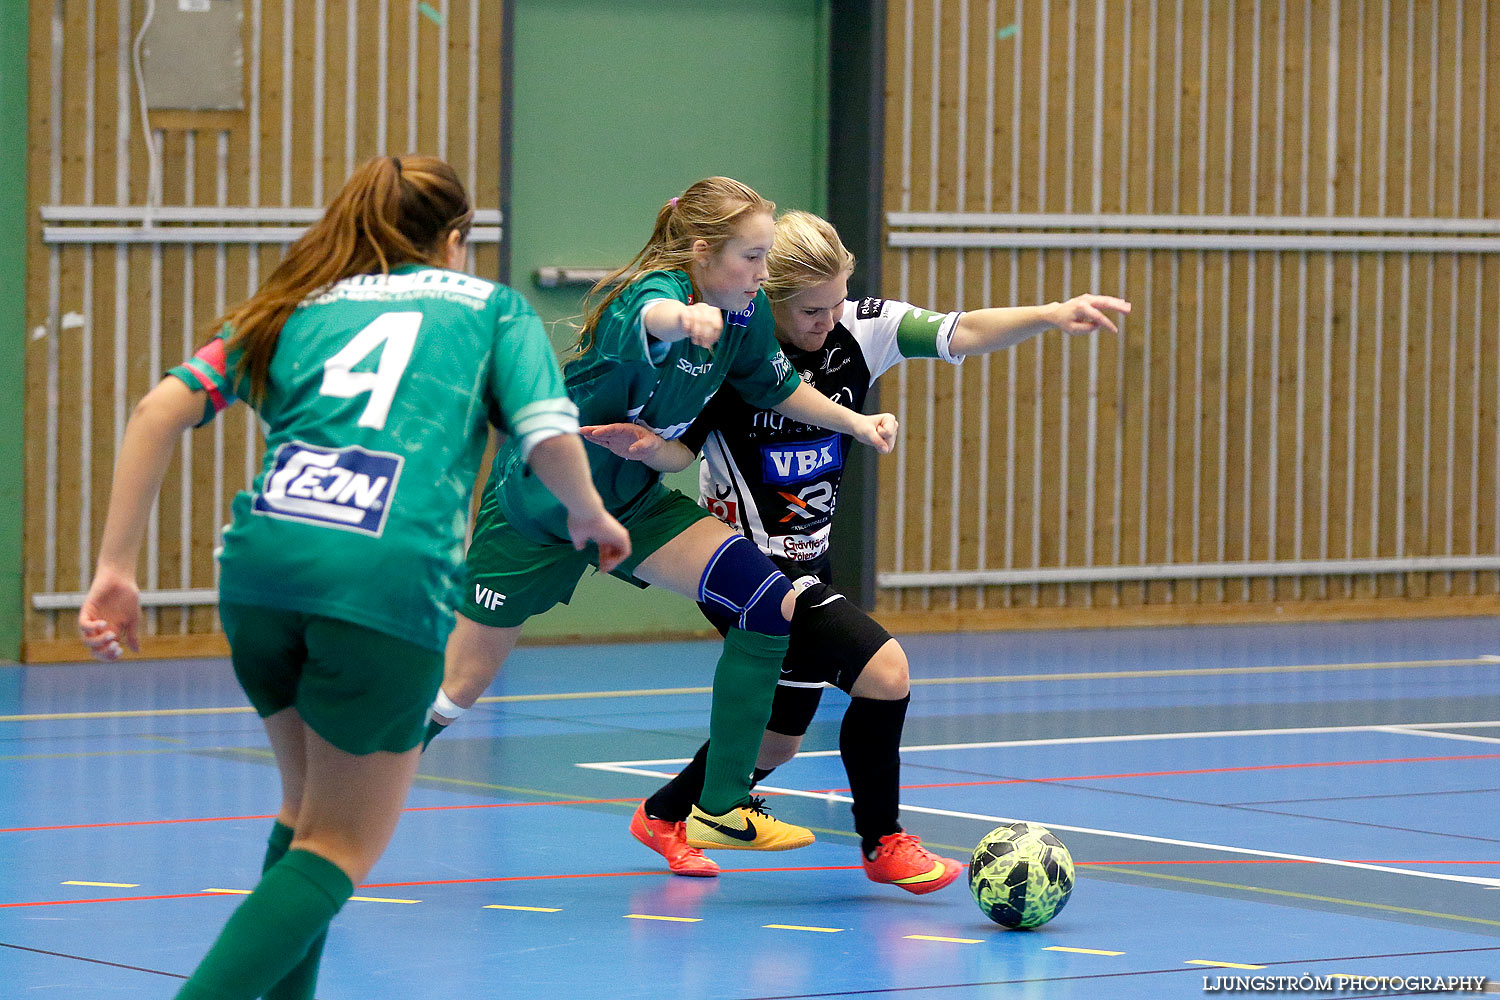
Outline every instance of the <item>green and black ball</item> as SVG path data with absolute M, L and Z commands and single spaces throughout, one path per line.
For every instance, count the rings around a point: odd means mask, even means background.
M 981 840 L 974 850 L 969 871 L 970 889 L 981 911 L 995 923 L 1011 928 L 1033 928 L 1045 924 L 1060 912 L 1070 897 L 1074 880 L 1074 866 L 1069 852 L 1059 839 L 1042 826 L 1023 822 L 1017 822 L 994 829 Z

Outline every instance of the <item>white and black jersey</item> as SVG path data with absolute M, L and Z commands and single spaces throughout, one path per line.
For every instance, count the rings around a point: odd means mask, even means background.
M 751 539 L 793 579 L 813 574 L 826 582 L 830 529 L 851 437 L 794 421 L 772 410 L 756 409 L 727 385 L 720 389 L 681 439 L 689 447 L 704 453 L 700 474 L 700 504 Z M 868 298 L 845 301 L 842 314 L 819 351 L 804 352 L 783 344 L 784 351 L 805 382 L 836 402 L 860 412 L 873 381 L 900 361 L 913 358 L 939 358 L 954 364 L 962 363 L 948 349 L 960 314 L 931 312 L 896 300 Z

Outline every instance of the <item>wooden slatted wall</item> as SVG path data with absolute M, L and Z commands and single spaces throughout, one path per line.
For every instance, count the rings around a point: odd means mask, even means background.
M 205 340 L 213 317 L 252 290 L 279 258 L 285 244 L 111 242 L 44 242 L 43 206 L 142 206 L 148 202 L 150 169 L 129 53 L 146 11 L 145 0 L 31 0 L 29 172 L 32 179 L 28 286 L 26 580 L 28 606 L 40 595 L 66 595 L 86 588 L 107 499 L 115 447 L 130 409 L 164 371 Z M 378 153 L 434 152 L 454 164 L 480 210 L 499 207 L 501 4 L 481 0 L 437 0 L 421 5 L 403 0 L 244 0 L 245 111 L 236 112 L 152 112 L 148 130 L 160 153 L 160 206 L 321 208 L 354 166 Z M 241 406 L 209 428 L 193 433 L 168 474 L 141 566 L 143 590 L 213 589 L 213 549 L 231 497 L 253 477 L 259 435 Z M 152 610 L 146 628 L 156 654 L 219 650 L 213 607 L 185 605 Z M 28 610 L 24 634 L 26 659 L 77 658 L 73 610 Z M 495 275 L 498 249 L 494 243 L 474 246 L 474 272 Z
M 880 609 L 907 624 L 1091 623 L 1307 615 L 1494 612 L 1496 571 L 1327 573 L 975 585 L 899 585 L 914 573 L 1496 555 L 1499 542 L 1497 404 L 1500 394 L 1500 255 L 1495 251 L 1320 250 L 1150 249 L 1152 237 L 1216 232 L 1189 223 L 1124 227 L 1141 245 L 1119 249 L 887 248 L 883 294 L 942 309 L 1045 302 L 1092 290 L 1123 295 L 1136 307 L 1118 336 L 1066 340 L 1056 333 L 959 368 L 917 361 L 884 378 L 882 403 L 903 418 L 902 456 L 881 462 Z M 888 5 L 886 212 L 1275 217 L 1281 235 L 1316 235 L 1319 216 L 1465 221 L 1482 235 L 1500 214 L 1500 5 L 1454 0 L 1001 0 L 899 0 Z M 1013 230 L 1014 225 L 949 223 L 948 235 Z M 1444 237 L 1433 223 L 1398 238 Z

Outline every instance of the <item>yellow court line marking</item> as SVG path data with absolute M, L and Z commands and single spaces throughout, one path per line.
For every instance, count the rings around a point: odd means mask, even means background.
M 983 943 L 981 939 L 965 939 L 948 937 L 921 935 L 914 935 L 904 935 L 906 939 L 937 942 L 970 944 Z
M 846 928 L 836 928 L 796 925 L 774 924 L 761 925 L 768 929 L 781 929 L 812 932 L 831 933 L 843 932 Z
M 511 910 L 533 912 L 561 912 L 559 908 L 552 908 L 495 904 L 490 904 L 483 907 L 488 909 Z
M 1111 874 L 1126 874 L 1144 878 L 1162 880 L 1249 892 L 1391 912 L 1500 927 L 1500 920 L 1483 918 L 1401 907 L 1364 901 L 1302 893 L 1285 890 L 1208 880 L 1126 868 L 1110 868 Z
M 1266 968 L 1266 966 L 1234 963 L 1209 960 L 1187 960 L 1185 964 L 1246 970 L 1258 970 Z
M 251 890 L 228 889 L 218 888 L 207 888 L 201 891 L 207 893 L 228 894 L 251 895 Z
M 63 885 L 94 887 L 134 888 L 140 885 L 135 883 L 123 883 L 92 881 L 70 880 L 59 883 Z
M 351 896 L 349 901 L 360 901 L 382 903 L 413 904 L 421 903 L 421 900 L 409 899 L 402 899 L 383 897 Z
M 1048 946 L 1042 950 L 1046 950 L 1078 954 L 1083 954 L 1114 957 L 1126 954 L 1120 951 L 1099 950 L 1058 946 Z
M 912 685 L 943 685 L 1165 678 L 1196 676 L 1205 677 L 1360 670 L 1422 669 L 1461 666 L 1496 666 L 1497 660 L 1486 658 L 1210 668 L 1198 668 L 1005 675 L 912 679 Z M 250 706 L 224 707 L 0 715 L 0 722 L 25 722 L 173 717 L 254 713 Z M 697 687 L 563 692 L 481 697 L 477 702 L 486 704 L 710 694 L 712 687 Z
M 624 916 L 628 919 L 637 919 L 676 922 L 701 922 L 701 918 L 687 918 L 681 917 L 631 913 Z

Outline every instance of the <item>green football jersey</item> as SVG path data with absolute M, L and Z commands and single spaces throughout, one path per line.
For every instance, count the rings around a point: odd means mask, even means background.
M 536 313 L 514 290 L 466 274 L 411 264 L 389 273 L 346 278 L 300 304 L 281 329 L 259 413 L 266 432 L 266 458 L 252 489 L 236 495 L 220 561 L 220 595 L 224 601 L 289 609 L 350 621 L 440 650 L 453 624 L 452 609 L 463 554 L 470 497 L 490 422 L 508 433 L 519 457 L 548 436 L 577 432 L 576 406 L 568 399 L 556 361 Z M 203 423 L 250 389 L 222 335 L 168 374 L 208 394 Z
M 563 366 L 568 395 L 578 405 L 581 424 L 637 422 L 669 440 L 681 436 L 725 381 L 756 406 L 769 409 L 789 397 L 801 380 L 776 341 L 769 302 L 762 291 L 743 312 L 724 313 L 725 331 L 711 350 L 683 339 L 665 344 L 647 335 L 642 315 L 646 306 L 665 299 L 691 304 L 696 300 L 688 274 L 682 270 L 652 271 L 627 285 L 599 319 L 589 351 Z M 528 474 L 518 454 L 508 450 L 495 463 L 489 487 L 500 489 L 500 504 L 507 519 L 523 533 L 538 540 L 565 539 L 565 511 L 535 477 Z M 662 476 L 643 463 L 620 458 L 601 446 L 586 444 L 594 483 L 611 513 L 620 514 Z

